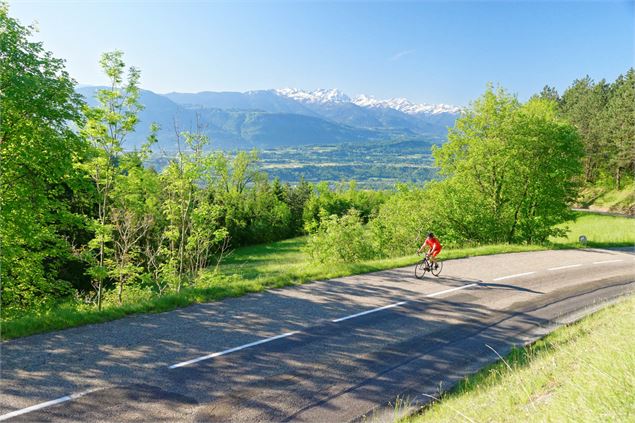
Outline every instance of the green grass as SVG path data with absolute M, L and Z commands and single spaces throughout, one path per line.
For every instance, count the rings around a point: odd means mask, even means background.
M 471 421 L 478 422 L 563 422 L 567 421 L 584 422 L 620 422 L 635 421 L 635 344 L 632 337 L 635 332 L 635 297 L 630 297 L 615 305 L 608 307 L 574 324 L 560 328 L 530 346 L 513 350 L 505 359 L 486 368 L 460 382 L 454 390 L 442 396 L 441 400 L 426 408 L 419 414 L 404 420 L 411 423 Z
M 567 237 L 551 239 L 551 242 L 561 245 L 574 245 L 578 243 L 578 239 L 580 235 L 585 235 L 588 240 L 588 245 L 594 247 L 619 246 L 631 246 L 635 245 L 635 219 L 631 218 L 602 215 L 590 213 L 577 213 L 577 218 L 575 222 L 571 222 L 561 226 L 569 228 Z
M 304 283 L 314 280 L 321 280 L 406 266 L 414 264 L 419 258 L 415 255 L 393 258 L 365 261 L 360 263 L 319 265 L 313 264 L 303 249 L 307 241 L 306 236 L 269 244 L 252 246 L 238 249 L 225 260 L 220 269 L 220 276 L 210 270 L 203 275 L 195 287 L 184 289 L 181 293 L 152 298 L 122 305 L 108 304 L 100 312 L 89 306 L 68 303 L 4 320 L 0 329 L 2 339 L 8 339 L 77 326 L 114 320 L 131 314 L 163 312 L 195 303 L 209 302 L 274 288 Z M 589 245 L 599 247 L 629 245 L 635 244 L 635 220 L 623 218 L 590 214 L 584 214 L 579 217 L 578 221 L 568 225 L 573 229 L 568 238 L 554 239 L 552 245 L 493 245 L 456 249 L 444 249 L 443 259 L 454 259 L 463 257 L 518 252 L 545 250 L 551 248 L 571 248 L 580 247 L 577 243 L 578 232 L 586 234 L 590 241 Z
M 599 210 L 626 213 L 635 209 L 635 184 L 631 183 L 622 188 L 621 190 L 604 188 L 600 186 L 594 187 L 589 187 L 582 190 L 579 202 L 582 207 Z
M 356 274 L 365 273 L 411 265 L 417 262 L 420 258 L 415 255 L 393 258 L 370 260 L 359 263 L 342 263 L 317 265 L 311 262 L 310 257 L 302 250 L 307 241 L 307 237 L 301 237 L 269 244 L 247 247 L 235 251 L 225 262 L 221 267 L 223 275 L 249 280 L 256 280 L 264 286 L 273 287 L 304 283 L 313 280 L 320 280 Z M 547 246 L 531 245 L 516 245 L 502 244 L 456 249 L 445 249 L 443 253 L 444 259 L 451 259 L 474 256 L 529 251 L 546 250 Z

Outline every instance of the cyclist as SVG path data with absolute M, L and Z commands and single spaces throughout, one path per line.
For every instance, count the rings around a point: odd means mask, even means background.
M 426 255 L 430 260 L 435 269 L 438 269 L 438 266 L 436 258 L 441 251 L 442 247 L 439 241 L 431 231 L 427 235 L 426 239 L 422 246 L 417 250 L 417 254 L 420 254 L 424 249 L 428 245 L 429 249 L 426 253 Z

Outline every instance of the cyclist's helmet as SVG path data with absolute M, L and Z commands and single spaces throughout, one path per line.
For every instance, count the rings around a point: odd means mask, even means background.
M 428 232 L 427 237 L 429 238 L 433 238 L 434 236 L 433 232 Z

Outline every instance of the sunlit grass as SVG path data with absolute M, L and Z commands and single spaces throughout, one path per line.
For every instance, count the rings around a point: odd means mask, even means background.
M 441 401 L 423 410 L 420 414 L 404 420 L 413 423 L 470 421 L 481 422 L 548 422 L 572 421 L 579 422 L 620 422 L 635 421 L 635 344 L 632 337 L 635 332 L 635 297 L 631 297 L 616 305 L 604 309 L 575 324 L 561 328 L 526 348 L 515 349 L 502 361 L 486 368 L 460 382 L 456 388 L 442 396 Z
M 607 246 L 631 246 L 635 245 L 635 219 L 633 218 L 611 216 L 588 213 L 577 213 L 578 218 L 574 221 L 561 226 L 569 229 L 568 235 L 565 237 L 550 239 L 554 244 L 577 244 L 580 236 L 583 235 L 587 238 L 589 246 L 594 246 L 598 247 Z
M 582 206 L 586 207 L 590 206 L 596 209 L 598 208 L 613 211 L 624 212 L 632 209 L 635 204 L 635 183 L 631 183 L 624 186 L 621 190 L 613 189 L 608 189 L 601 186 L 589 187 L 582 190 L 581 195 L 580 202 Z

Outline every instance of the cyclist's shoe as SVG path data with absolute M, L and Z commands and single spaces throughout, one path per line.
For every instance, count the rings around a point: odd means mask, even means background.
M 439 265 L 437 264 L 436 265 L 435 263 L 434 268 L 436 271 L 439 267 Z

